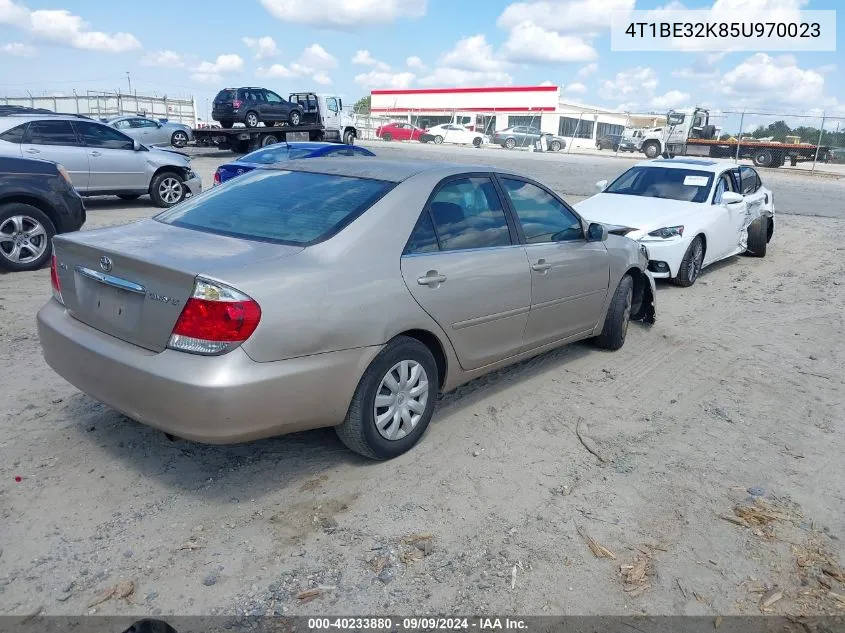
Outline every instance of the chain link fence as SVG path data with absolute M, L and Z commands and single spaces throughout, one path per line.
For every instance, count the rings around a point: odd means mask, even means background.
M 53 96 L 0 97 L 0 104 L 7 105 L 46 109 L 54 112 L 80 114 L 97 119 L 106 119 L 116 116 L 128 116 L 133 115 L 197 126 L 196 104 L 194 99 L 177 99 L 164 96 L 153 96 L 115 92 L 88 91 L 84 94 L 77 94 Z
M 445 124 L 459 124 L 488 137 L 492 142 L 487 147 L 505 146 L 509 149 L 537 150 L 537 145 L 529 134 L 513 135 L 513 142 L 507 143 L 508 135 L 495 134 L 516 127 L 531 128 L 563 139 L 562 151 L 568 153 L 606 153 L 644 159 L 644 141 L 651 139 L 659 140 L 659 153 L 665 150 L 666 140 L 682 138 L 687 129 L 679 125 L 675 133 L 666 123 L 666 113 L 611 112 L 583 108 L 540 113 L 486 112 L 453 110 L 445 112 L 407 111 L 392 116 L 355 112 L 360 138 L 366 140 L 387 140 L 406 143 L 417 143 L 422 130 Z M 686 143 L 689 153 L 733 160 L 762 167 L 781 167 L 794 170 L 845 174 L 845 117 L 813 113 L 787 113 L 712 109 L 707 113 L 705 130 L 691 132 L 691 136 L 702 136 Z M 442 130 L 443 143 L 469 144 L 461 133 Z M 401 126 L 388 128 L 392 123 Z

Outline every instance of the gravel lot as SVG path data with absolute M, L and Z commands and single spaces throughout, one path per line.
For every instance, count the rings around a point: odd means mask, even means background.
M 688 290 L 658 284 L 658 323 L 652 328 L 632 327 L 624 349 L 610 354 L 579 343 L 466 385 L 443 399 L 427 434 L 412 452 L 387 463 L 371 463 L 345 450 L 330 429 L 226 448 L 171 441 L 81 394 L 48 369 L 41 357 L 33 315 L 49 296 L 49 271 L 0 276 L 0 523 L 0 614 L 211 614 L 215 613 L 356 614 L 488 613 L 545 614 L 753 614 L 765 607 L 776 613 L 845 613 L 840 565 L 845 565 L 845 415 L 845 246 L 845 180 L 772 170 L 761 175 L 775 196 L 779 222 L 768 256 L 761 260 L 737 257 L 711 268 Z M 592 193 L 594 181 L 615 176 L 631 159 L 372 143 L 380 154 L 495 163 L 535 175 L 575 202 Z M 87 230 L 153 215 L 147 200 L 133 202 L 90 200 Z M 209 187 L 214 168 L 231 154 L 196 151 L 195 167 Z M 132 581 L 132 594 L 89 606 L 124 581 Z M 586 450 L 577 432 L 601 457 Z

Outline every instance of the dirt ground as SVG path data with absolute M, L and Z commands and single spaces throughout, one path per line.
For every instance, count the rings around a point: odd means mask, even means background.
M 49 297 L 49 271 L 0 276 L 0 548 L 0 614 L 87 614 L 422 614 L 427 613 L 602 614 L 845 614 L 845 468 L 845 263 L 844 181 L 763 174 L 781 204 L 775 236 L 766 259 L 737 257 L 708 269 L 692 289 L 658 284 L 658 321 L 651 329 L 633 325 L 623 350 L 610 354 L 579 343 L 478 380 L 442 398 L 426 436 L 412 452 L 386 463 L 369 462 L 345 450 L 330 429 L 229 447 L 173 442 L 81 394 L 52 372 L 42 360 L 33 315 Z M 496 155 L 548 182 L 577 202 L 594 183 L 631 163 L 598 158 L 514 158 Z M 154 214 L 147 202 L 90 201 L 87 230 Z M 224 155 L 194 161 L 207 184 Z M 476 161 L 475 154 L 437 148 L 436 152 Z

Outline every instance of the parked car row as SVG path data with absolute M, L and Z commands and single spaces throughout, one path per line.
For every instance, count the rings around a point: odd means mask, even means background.
M 550 134 L 530 126 L 516 126 L 494 132 L 492 137 L 457 123 L 449 123 L 434 126 L 426 130 L 405 122 L 392 122 L 376 128 L 376 136 L 384 141 L 403 140 L 415 140 L 423 143 L 472 145 L 478 147 L 488 144 L 496 144 L 508 149 L 534 147 L 543 140 L 548 151 L 559 151 L 566 148 L 566 141 L 561 137 Z

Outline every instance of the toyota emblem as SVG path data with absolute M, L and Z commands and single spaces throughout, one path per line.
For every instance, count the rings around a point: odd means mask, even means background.
M 112 269 L 112 262 L 110 258 L 104 255 L 100 257 L 99 262 L 100 268 L 104 271 L 109 273 Z

